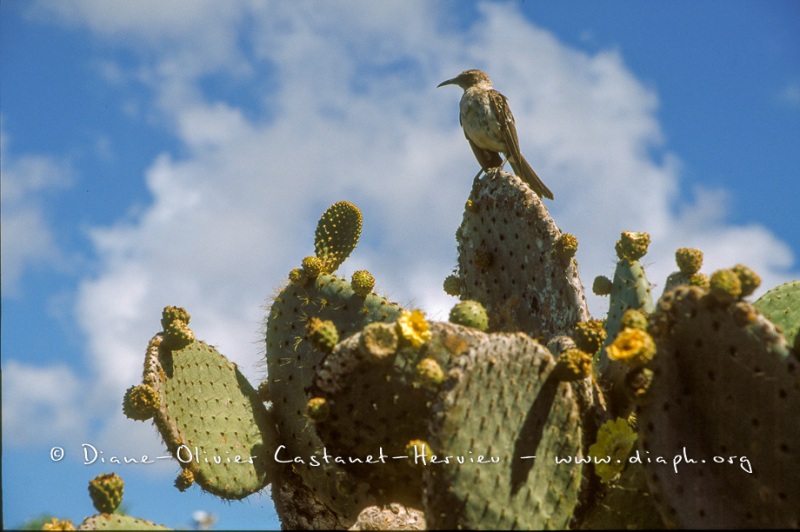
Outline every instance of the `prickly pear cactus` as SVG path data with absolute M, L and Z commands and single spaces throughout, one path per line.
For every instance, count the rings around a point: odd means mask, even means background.
M 672 527 L 703 528 L 797 528 L 800 524 L 800 425 L 796 421 L 800 405 L 800 363 L 777 328 L 748 303 L 719 297 L 711 291 L 697 287 L 678 287 L 660 300 L 649 326 L 659 350 L 649 366 L 653 373 L 652 382 L 639 407 L 640 446 L 649 485 L 665 522 Z
M 100 474 L 89 482 L 89 493 L 95 507 L 100 513 L 88 517 L 78 526 L 78 530 L 170 530 L 168 528 L 149 521 L 122 514 L 116 513 L 123 497 L 124 483 L 122 479 L 114 473 Z M 68 520 L 61 520 L 54 518 L 43 526 L 42 530 L 75 530 L 73 523 Z
M 270 454 L 277 446 L 274 422 L 256 392 L 236 366 L 210 346 L 195 339 L 188 326 L 188 315 L 175 317 L 174 307 L 166 307 L 162 321 L 165 331 L 154 336 L 147 348 L 143 384 L 132 388 L 126 394 L 123 410 L 134 420 L 145 420 L 151 415 L 169 451 L 202 489 L 225 499 L 241 499 L 265 487 L 269 481 Z
M 399 340 L 385 340 L 394 332 L 376 324 L 338 345 L 319 365 L 310 394 L 330 407 L 324 416 L 315 420 L 315 428 L 333 457 L 343 457 L 345 469 L 371 486 L 380 504 L 392 501 L 414 507 L 424 506 L 427 524 L 433 528 L 565 528 L 577 503 L 582 471 L 579 466 L 555 466 L 555 456 L 582 457 L 579 407 L 571 386 L 556 379 L 556 360 L 544 347 L 523 334 L 486 334 L 474 328 L 448 323 L 430 322 L 429 328 L 418 320 L 413 328 L 424 340 L 415 344 L 399 323 L 395 330 Z
M 577 504 L 582 472 L 580 466 L 557 464 L 556 458 L 582 458 L 582 434 L 579 408 L 571 385 L 555 378 L 556 359 L 546 349 L 522 333 L 481 335 L 478 342 L 459 355 L 451 365 L 447 389 L 435 404 L 429 439 L 430 452 L 441 460 L 450 455 L 450 464 L 431 464 L 424 466 L 424 507 L 430 528 L 469 529 L 551 529 L 566 528 Z
M 107 514 L 99 514 L 88 517 L 79 525 L 78 530 L 172 530 L 167 527 L 145 520 L 136 518 L 129 515 Z
M 371 292 L 375 280 L 367 271 L 360 271 L 355 286 L 345 280 L 325 272 L 339 266 L 356 246 L 361 227 L 361 214 L 355 206 L 346 202 L 339 202 L 330 208 L 319 221 L 315 241 L 316 256 L 326 264 L 320 268 L 309 268 L 306 259 L 301 269 L 293 271 L 289 283 L 273 300 L 266 326 L 266 338 L 269 393 L 282 446 L 276 458 L 285 463 L 299 457 L 302 463 L 284 464 L 282 478 L 273 489 L 273 498 L 286 527 L 342 528 L 352 525 L 361 509 L 374 502 L 366 492 L 367 486 L 354 483 L 340 465 L 323 461 L 324 448 L 308 415 L 306 388 L 311 385 L 314 368 L 332 346 L 329 341 L 322 344 L 317 340 L 335 337 L 343 340 L 372 322 L 395 321 L 401 313 L 398 306 Z
M 772 289 L 760 297 L 754 304 L 757 310 L 763 314 L 771 321 L 782 329 L 789 345 L 798 346 L 797 336 L 800 331 L 800 281 L 791 281 Z
M 325 211 L 319 221 L 315 234 L 315 253 L 323 262 L 322 272 L 330 273 L 336 270 L 355 248 L 359 239 L 362 226 L 362 216 L 360 210 L 350 202 L 341 201 L 334 204 Z
M 639 260 L 646 254 L 650 241 L 649 234 L 642 232 L 630 232 L 624 231 L 616 245 L 616 250 L 619 260 L 616 267 L 609 302 L 609 310 L 606 323 L 607 339 L 607 345 L 612 342 L 621 329 L 621 321 L 624 314 L 628 309 L 637 309 L 649 314 L 654 308 L 649 281 Z M 601 368 L 605 367 L 604 357 L 601 357 Z
M 484 305 L 490 317 L 490 331 L 523 331 L 535 338 L 547 338 L 557 334 L 568 333 L 576 322 L 588 320 L 588 311 L 574 256 L 577 243 L 557 227 L 540 198 L 516 177 L 499 170 L 487 173 L 485 178 L 475 180 L 464 214 L 463 221 L 456 234 L 458 240 L 460 293 L 461 299 L 473 299 Z

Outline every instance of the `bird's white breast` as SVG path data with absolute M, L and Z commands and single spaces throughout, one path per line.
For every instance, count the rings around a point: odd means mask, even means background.
M 504 152 L 506 148 L 501 138 L 498 122 L 489 100 L 488 94 L 484 91 L 477 91 L 470 88 L 465 91 L 460 101 L 460 114 L 461 124 L 466 134 L 473 143 L 482 148 L 498 152 Z

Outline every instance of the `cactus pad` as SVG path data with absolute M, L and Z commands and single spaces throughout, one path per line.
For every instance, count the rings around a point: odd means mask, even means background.
M 181 462 L 183 468 L 191 471 L 195 481 L 202 489 L 226 499 L 240 499 L 262 489 L 267 484 L 271 454 L 277 445 L 272 421 L 257 393 L 234 364 L 228 361 L 212 347 L 197 340 L 179 350 L 169 350 L 163 344 L 161 335 L 156 335 L 149 345 L 145 362 L 144 383 L 152 387 L 160 397 L 159 406 L 154 417 L 156 425 L 171 454 Z
M 474 180 L 470 197 L 471 207 L 465 210 L 462 223 L 457 233 L 462 298 L 479 301 L 488 311 L 491 331 L 523 331 L 534 337 L 546 337 L 570 331 L 574 323 L 588 319 L 588 311 L 575 259 L 557 251 L 571 248 L 569 239 L 562 239 L 562 234 L 538 196 L 517 177 L 501 171 L 487 172 L 485 179 Z
M 784 335 L 790 345 L 796 344 L 800 325 L 800 281 L 792 281 L 769 290 L 754 303 L 755 308 L 783 330 Z
M 659 351 L 648 367 L 653 371 L 652 382 L 638 410 L 641 456 L 665 457 L 669 464 L 645 463 L 648 481 L 666 524 L 673 527 L 702 528 L 767 528 L 800 526 L 800 431 L 796 418 L 800 407 L 800 365 L 790 353 L 786 340 L 771 323 L 748 303 L 722 304 L 706 290 L 695 287 L 681 287 L 663 296 L 649 322 Z
M 129 515 L 107 514 L 97 514 L 86 518 L 77 529 L 82 530 L 170 530 L 169 528 L 152 522 L 136 518 Z
M 359 239 L 362 227 L 362 215 L 360 210 L 352 203 L 345 201 L 340 201 L 328 208 L 319 220 L 315 235 L 315 253 L 324 263 L 322 273 L 330 273 L 336 270 L 355 248 Z
M 582 435 L 579 410 L 572 385 L 558 381 L 553 372 L 557 363 L 547 349 L 524 335 L 497 333 L 479 337 L 479 341 L 454 360 L 448 373 L 451 379 L 435 406 L 429 441 L 433 452 L 441 460 L 450 455 L 449 463 L 429 463 L 423 467 L 425 516 L 430 528 L 469 529 L 530 529 L 567 528 L 577 501 L 582 472 L 578 465 L 555 464 L 555 458 L 582 456 Z M 498 463 L 478 463 L 481 455 Z

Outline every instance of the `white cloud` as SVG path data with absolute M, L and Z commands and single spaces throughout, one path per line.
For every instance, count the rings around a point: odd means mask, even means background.
M 776 283 L 793 264 L 790 250 L 761 226 L 734 227 L 725 221 L 725 210 L 708 214 L 715 202 L 701 192 L 691 204 L 679 198 L 679 157 L 666 151 L 656 115 L 658 96 L 626 67 L 622 51 L 586 52 L 563 45 L 550 33 L 525 20 L 510 4 L 485 4 L 480 9 L 481 20 L 462 34 L 447 28 L 434 3 L 267 4 L 238 2 L 227 14 L 214 3 L 129 4 L 113 10 L 104 1 L 73 4 L 48 3 L 40 13 L 57 13 L 73 24 L 85 26 L 114 45 L 137 49 L 142 58 L 132 77 L 111 68 L 116 83 L 135 78 L 153 92 L 136 104 L 169 126 L 185 149 L 157 156 L 143 176 L 154 201 L 140 216 L 90 232 L 98 257 L 97 275 L 82 280 L 76 308 L 98 379 L 92 402 L 115 396 L 115 411 L 126 387 L 139 380 L 146 341 L 159 327 L 160 308 L 173 303 L 188 308 L 195 332 L 236 362 L 254 383 L 263 375 L 261 341 L 258 334 L 264 304 L 292 267 L 313 251 L 313 231 L 319 214 L 334 201 L 347 198 L 363 208 L 365 223 L 361 244 L 343 268 L 344 275 L 365 267 L 377 276 L 378 288 L 443 320 L 454 300 L 442 293 L 441 282 L 456 262 L 455 233 L 477 166 L 457 123 L 458 90 L 434 87 L 467 67 L 485 68 L 510 100 L 524 153 L 557 196 L 549 206 L 562 230 L 578 235 L 581 273 L 588 290 L 595 275 L 613 273 L 614 243 L 622 230 L 649 230 L 654 242 L 647 259 L 652 280 L 660 283 L 673 268 L 674 249 L 691 244 L 705 249 L 708 265 L 745 262 Z M 261 115 L 206 88 L 204 75 L 234 72 L 242 87 L 263 79 Z M 589 295 L 594 315 L 603 314 L 605 303 Z
M 2 204 L 0 210 L 0 241 L 3 249 L 0 255 L 2 274 L 2 291 L 5 296 L 17 296 L 21 294 L 20 281 L 24 273 L 31 269 L 56 266 L 63 257 L 42 204 L 42 198 L 52 191 L 69 185 L 71 173 L 67 164 L 58 162 L 48 157 L 27 154 L 20 156 L 10 153 L 9 140 L 5 132 L 0 132 L 0 166 L 0 192 Z
M 80 410 L 83 388 L 71 369 L 64 364 L 47 367 L 37 367 L 12 360 L 5 360 L 3 366 L 3 394 L 2 409 L 4 440 L 16 445 L 31 446 L 35 445 L 62 446 L 78 442 L 86 434 L 88 424 L 86 416 Z

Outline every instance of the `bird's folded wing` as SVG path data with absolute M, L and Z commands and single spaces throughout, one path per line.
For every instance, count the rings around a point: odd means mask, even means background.
M 494 113 L 497 118 L 500 129 L 500 133 L 507 150 L 506 155 L 509 159 L 520 161 L 521 155 L 517 133 L 514 118 L 507 104 L 507 98 L 493 89 L 490 93 L 490 100 Z

